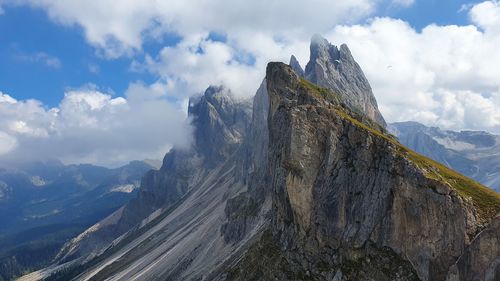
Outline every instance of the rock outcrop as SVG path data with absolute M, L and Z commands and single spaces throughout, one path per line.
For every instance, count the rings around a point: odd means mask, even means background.
M 269 156 L 273 209 L 272 223 L 268 233 L 242 259 L 233 269 L 231 276 L 236 280 L 262 279 L 271 280 L 391 280 L 445 280 L 449 268 L 467 251 L 473 252 L 462 259 L 476 266 L 470 274 L 495 267 L 500 248 L 486 238 L 484 243 L 492 247 L 484 253 L 470 242 L 500 209 L 500 197 L 492 191 L 468 180 L 450 170 L 403 147 L 382 130 L 377 130 L 360 120 L 340 96 L 317 87 L 300 78 L 290 67 L 280 63 L 270 63 L 266 77 L 270 102 L 269 123 Z M 484 233 L 495 233 L 493 224 Z M 487 204 L 482 200 L 489 197 L 492 205 Z M 464 276 L 458 280 L 471 280 Z M 467 267 L 459 263 L 458 268 Z
M 296 73 L 298 75 L 301 77 L 305 77 L 305 72 L 298 61 L 294 55 L 292 55 L 290 59 L 289 65 Z
M 477 235 L 471 244 L 457 261 L 456 264 L 451 267 L 446 281 L 471 280 L 478 280 L 491 281 L 500 280 L 500 216 L 498 216 L 491 222 L 490 226 Z

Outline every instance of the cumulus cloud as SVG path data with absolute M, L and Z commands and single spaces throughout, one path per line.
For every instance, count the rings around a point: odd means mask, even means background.
M 470 10 L 470 14 L 471 20 L 486 31 L 494 33 L 500 33 L 500 1 L 486 1 L 473 6 Z
M 290 55 L 294 53 L 303 65 L 307 62 L 309 38 L 314 33 L 323 33 L 333 44 L 347 43 L 370 81 L 382 112 L 389 122 L 412 120 L 453 129 L 483 129 L 500 133 L 500 83 L 498 79 L 500 55 L 498 48 L 500 41 L 499 22 L 500 10 L 498 1 L 488 1 L 465 7 L 471 21 L 471 25 L 459 26 L 454 25 L 444 26 L 430 25 L 418 31 L 404 21 L 390 18 L 375 18 L 358 25 L 358 20 L 372 14 L 376 5 L 383 1 L 367 0 L 343 1 L 316 0 L 308 2 L 278 0 L 273 2 L 223 1 L 122 1 L 119 6 L 109 0 L 69 1 L 39 0 L 21 0 L 17 2 L 46 10 L 52 20 L 65 25 L 77 25 L 81 27 L 87 40 L 101 54 L 109 58 L 136 54 L 130 70 L 152 72 L 159 80 L 151 85 L 131 84 L 123 101 L 98 91 L 84 91 L 83 97 L 75 93 L 68 93 L 57 109 L 46 110 L 37 101 L 16 101 L 17 104 L 29 105 L 42 112 L 35 114 L 52 116 L 42 125 L 37 126 L 23 119 L 0 129 L 15 141 L 2 136 L 2 143 L 11 143 L 10 151 L 17 151 L 27 143 L 20 135 L 57 140 L 52 136 L 59 136 L 61 147 L 64 141 L 72 140 L 80 147 L 65 150 L 72 158 L 90 159 L 95 162 L 100 154 L 120 147 L 117 143 L 126 139 L 124 147 L 133 152 L 133 143 L 143 144 L 144 150 L 137 150 L 135 155 L 146 155 L 147 145 L 160 149 L 160 143 L 178 143 L 180 138 L 158 133 L 146 140 L 153 143 L 141 143 L 142 138 L 124 136 L 135 130 L 147 130 L 136 123 L 174 120 L 162 127 L 174 133 L 181 124 L 179 105 L 162 105 L 163 110 L 148 110 L 152 101 L 167 94 L 179 101 L 202 91 L 210 84 L 225 84 L 238 95 L 253 95 L 263 76 L 267 62 L 273 60 L 288 61 Z M 180 42 L 162 49 L 158 54 L 143 54 L 142 47 L 145 41 L 159 39 L 167 33 L 179 35 Z M 409 6 L 414 2 L 407 0 L 385 1 L 391 5 Z M 83 150 L 80 137 L 91 144 L 89 149 Z M 91 131 L 86 139 L 80 132 Z M 46 119 L 35 117 L 37 123 Z M 94 139 L 89 136 L 108 136 Z M 114 137 L 105 135 L 108 130 Z M 81 127 L 85 130 L 74 130 Z
M 218 32 L 230 35 L 255 30 L 277 37 L 304 36 L 310 37 L 311 29 L 321 33 L 339 22 L 355 20 L 372 12 L 377 1 L 371 0 L 336 1 L 324 0 L 315 0 L 305 3 L 299 0 L 256 1 L 238 0 L 229 1 L 221 0 L 205 1 L 201 0 L 189 1 L 158 1 L 152 0 L 136 1 L 132 0 L 120 1 L 119 5 L 114 0 L 89 0 L 84 2 L 77 0 L 58 1 L 54 0 L 10 0 L 10 4 L 25 4 L 44 9 L 53 20 L 64 25 L 78 25 L 82 27 L 87 41 L 108 57 L 116 57 L 122 55 L 129 55 L 141 49 L 144 40 L 160 38 L 166 32 L 176 33 L 183 37 L 209 32 Z
M 156 57 L 147 56 L 142 62 L 135 61 L 132 65 L 132 71 L 148 71 L 154 73 L 164 83 L 171 94 L 183 97 L 202 92 L 209 85 L 216 85 L 223 84 L 230 88 L 238 96 L 249 96 L 254 94 L 265 74 L 266 64 L 272 60 L 288 61 L 290 54 L 296 53 L 298 57 L 306 58 L 308 51 L 308 41 L 296 41 L 290 44 L 278 44 L 270 37 L 255 33 L 248 37 L 253 40 L 251 48 L 249 44 L 241 47 L 234 43 L 213 41 L 208 34 L 184 39 L 177 46 L 163 48 Z M 248 39 L 242 38 L 240 43 Z
M 430 25 L 418 32 L 405 22 L 389 18 L 378 18 L 365 25 L 338 26 L 326 36 L 335 42 L 347 42 L 371 82 L 383 114 L 390 121 L 416 120 L 431 125 L 435 125 L 453 129 L 482 129 L 500 133 L 500 104 L 498 98 L 500 83 L 498 76 L 500 72 L 500 53 L 498 49 L 500 42 L 500 36 L 493 23 L 496 17 L 492 15 L 480 16 L 480 12 L 488 14 L 498 8 L 498 3 L 489 1 L 471 7 L 470 14 L 473 25 L 463 26 L 442 26 Z M 492 6 L 485 12 L 477 7 Z M 500 8 L 496 14 L 500 15 Z
M 338 44 L 347 42 L 371 83 L 383 114 L 390 122 L 412 120 L 451 129 L 480 129 L 500 133 L 500 104 L 496 94 L 500 88 L 500 83 L 498 79 L 500 55 L 497 47 L 500 43 L 500 37 L 495 28 L 500 25 L 495 25 L 496 16 L 490 14 L 493 10 L 498 16 L 498 2 L 487 1 L 470 7 L 469 14 L 472 24 L 464 26 L 444 26 L 430 25 L 418 32 L 406 22 L 390 18 L 376 18 L 363 25 L 338 25 L 325 34 L 330 41 Z M 176 46 L 164 48 L 157 57 L 147 56 L 143 63 L 136 63 L 136 67 L 155 72 L 173 93 L 188 93 L 199 92 L 209 84 L 225 83 L 238 94 L 247 95 L 253 94 L 264 73 L 266 63 L 271 60 L 287 61 L 291 53 L 296 55 L 304 66 L 308 56 L 308 41 L 303 38 L 278 40 L 259 31 L 245 31 L 234 35 L 226 42 L 213 42 L 207 34 L 185 38 Z M 249 57 L 254 61 L 250 65 L 244 61 Z
M 0 161 L 11 161 L 58 158 L 67 163 L 91 163 L 110 166 L 120 165 L 133 159 L 160 158 L 173 144 L 182 147 L 189 145 L 190 128 L 181 104 L 172 104 L 165 99 L 164 89 L 155 85 L 147 86 L 139 82 L 131 84 L 124 97 L 113 97 L 92 87 L 67 91 L 58 107 L 47 109 L 41 102 L 34 100 L 17 100 L 6 94 L 0 93 Z

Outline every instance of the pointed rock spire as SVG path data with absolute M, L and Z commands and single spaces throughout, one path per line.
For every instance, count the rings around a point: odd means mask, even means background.
M 292 55 L 290 59 L 290 60 L 289 64 L 292 68 L 300 77 L 304 77 L 305 75 L 305 73 L 303 69 L 298 61 L 294 55 Z
M 354 109 L 362 111 L 369 117 L 376 122 L 385 127 L 386 123 L 378 108 L 377 102 L 373 94 L 371 87 L 362 70 L 353 57 L 347 45 L 343 44 L 339 48 L 331 44 L 324 38 L 317 34 L 311 38 L 310 53 L 310 60 L 306 66 L 305 73 L 305 78 L 318 85 L 329 89 L 341 95 L 346 103 Z

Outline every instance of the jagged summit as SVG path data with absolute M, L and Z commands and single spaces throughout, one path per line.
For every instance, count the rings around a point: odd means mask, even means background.
M 353 57 L 347 45 L 343 44 L 338 47 L 333 45 L 320 35 L 316 34 L 311 38 L 310 51 L 310 59 L 305 68 L 304 74 L 302 74 L 300 66 L 296 60 L 291 59 L 290 64 L 299 76 L 303 76 L 308 80 L 313 83 L 326 88 L 340 95 L 345 103 L 349 105 L 354 110 L 363 112 L 374 121 L 384 127 L 386 123 L 378 108 L 377 102 L 373 94 L 371 87 L 362 70 Z
M 202 97 L 192 98 L 189 103 L 188 115 L 192 118 L 192 124 L 194 128 L 194 132 L 195 148 L 199 154 L 214 163 L 225 159 L 229 155 L 234 152 L 235 145 L 241 143 L 249 125 L 251 113 L 251 100 L 240 100 L 236 99 L 230 90 L 223 86 L 209 86 Z
M 298 61 L 294 55 L 292 55 L 290 59 L 290 60 L 289 64 L 292 68 L 300 77 L 304 77 L 305 75 L 305 73 L 303 69 Z
M 320 59 L 327 59 L 333 61 L 340 60 L 340 51 L 338 47 L 334 45 L 332 45 L 329 41 L 318 34 L 314 34 L 311 39 L 310 48 L 310 61 L 314 62 L 315 60 Z M 347 47 L 344 43 L 343 45 L 346 49 Z M 338 63 L 340 62 L 335 62 Z
M 337 103 L 336 94 L 303 82 L 291 68 L 281 63 L 269 63 L 267 70 L 268 93 L 270 98 L 269 127 L 269 159 L 273 204 L 272 235 L 266 236 L 243 258 L 243 262 L 238 266 L 239 280 L 260 276 L 267 280 L 304 280 L 300 276 L 307 276 L 311 280 L 445 280 L 447 275 L 457 279 L 447 280 L 469 280 L 467 276 L 484 276 L 485 267 L 495 267 L 495 257 L 500 251 L 498 240 L 498 223 L 493 223 L 479 240 L 473 240 L 489 222 L 500 219 L 496 214 L 500 211 L 500 195 L 444 167 L 401 146 L 395 139 L 358 118 L 355 113 Z M 467 250 L 470 244 L 472 249 L 486 247 L 493 250 L 480 254 L 475 250 Z M 265 253 L 274 244 L 271 256 Z M 254 270 L 260 266 L 268 270 Z M 279 268 L 267 265 L 280 264 Z M 256 257 L 265 257 L 262 261 Z

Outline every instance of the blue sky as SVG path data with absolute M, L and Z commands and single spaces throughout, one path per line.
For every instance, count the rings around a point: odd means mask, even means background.
M 129 67 L 134 57 L 121 57 L 113 59 L 108 59 L 99 55 L 94 48 L 86 42 L 80 27 L 76 25 L 70 26 L 65 26 L 52 22 L 43 10 L 23 6 L 19 7 L 5 7 L 4 15 L 0 16 L 0 89 L 18 99 L 37 99 L 50 107 L 57 106 L 67 89 L 78 88 L 90 83 L 96 85 L 99 89 L 119 95 L 123 94 L 131 81 L 140 80 L 150 83 L 154 78 L 145 73 L 131 71 Z M 160 47 L 173 44 L 179 39 L 175 35 L 160 41 L 149 41 L 144 47 L 145 52 L 156 53 Z M 60 66 L 49 66 L 44 60 L 28 59 L 24 57 L 34 57 L 41 52 L 60 61 Z
M 166 0 L 124 1 L 118 7 L 115 0 L 21 0 L 0 0 L 0 160 L 58 158 L 66 163 L 90 163 L 108 166 L 118 166 L 131 160 L 148 158 L 159 159 L 173 146 L 189 146 L 192 129 L 186 116 L 187 101 L 190 96 L 201 93 L 210 85 L 224 85 L 240 98 L 254 95 L 264 76 L 268 61 L 287 61 L 293 53 L 304 67 L 309 57 L 309 39 L 318 32 L 334 44 L 346 43 L 369 80 L 381 111 L 388 122 L 417 121 L 426 125 L 455 130 L 484 130 L 500 134 L 500 49 L 500 2 L 495 0 L 474 1 L 446 0 L 316 0 L 312 1 L 292 0 L 257 1 L 239 0 L 184 1 Z
M 131 81 L 141 80 L 149 83 L 158 78 L 151 74 L 130 70 L 130 65 L 134 59 L 143 57 L 145 53 L 156 55 L 162 47 L 176 44 L 179 40 L 179 36 L 165 35 L 162 40 L 146 40 L 142 51 L 133 56 L 127 56 L 111 59 L 98 55 L 96 49 L 86 42 L 82 29 L 79 25 L 66 26 L 52 22 L 46 12 L 41 9 L 24 6 L 6 6 L 3 14 L 0 18 L 0 89 L 17 99 L 27 99 L 32 98 L 40 100 L 48 107 L 57 106 L 67 89 L 78 88 L 90 83 L 95 85 L 103 91 L 122 96 Z M 456 24 L 461 25 L 468 24 L 469 20 L 466 12 L 459 12 L 461 5 L 475 3 L 470 1 L 450 0 L 445 1 L 431 0 L 417 1 L 409 7 L 404 7 L 388 4 L 379 6 L 378 12 L 369 16 L 386 16 L 403 19 L 418 30 L 432 23 L 441 25 Z M 42 60 L 29 60 L 24 57 L 34 57 L 41 52 L 60 61 L 60 65 L 56 67 L 48 65 Z
M 445 25 L 463 25 L 471 23 L 469 22 L 467 11 L 461 9 L 465 5 L 473 5 L 474 3 L 478 3 L 481 1 L 453 0 L 430 0 L 420 1 L 416 0 L 409 8 L 395 7 L 390 5 L 385 8 L 382 8 L 380 14 L 386 16 L 403 19 L 411 24 L 415 28 L 419 30 L 430 24 Z

